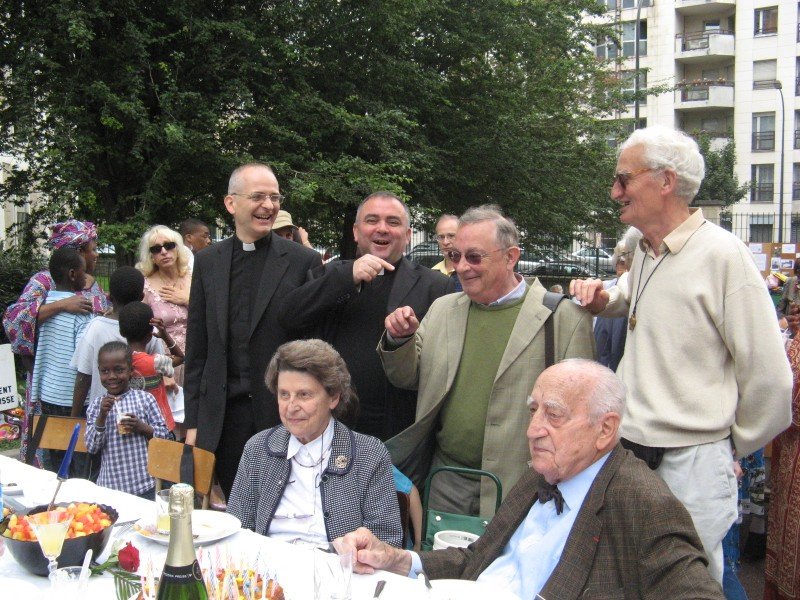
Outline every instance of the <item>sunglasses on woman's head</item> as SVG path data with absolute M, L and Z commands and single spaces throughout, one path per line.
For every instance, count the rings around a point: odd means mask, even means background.
M 177 242 L 170 241 L 163 244 L 156 244 L 149 247 L 150 254 L 156 254 L 160 253 L 164 249 L 170 251 L 176 248 Z

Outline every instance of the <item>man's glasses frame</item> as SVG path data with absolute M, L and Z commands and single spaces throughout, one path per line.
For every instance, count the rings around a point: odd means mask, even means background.
M 473 266 L 478 266 L 491 254 L 495 252 L 500 252 L 505 251 L 500 248 L 484 253 L 476 251 L 469 251 L 463 253 L 457 250 L 451 250 L 446 253 L 447 258 L 454 264 L 458 264 L 463 259 L 469 264 Z
M 638 176 L 647 172 L 657 170 L 657 169 L 647 167 L 628 172 L 621 172 L 615 173 L 612 183 L 612 189 L 615 184 L 619 184 L 622 191 L 625 192 L 630 181 Z
M 280 194 L 268 194 L 264 192 L 255 192 L 250 194 L 234 193 L 229 194 L 235 196 L 242 196 L 256 203 L 262 203 L 268 199 L 274 204 L 280 204 L 284 202 L 287 196 Z
M 177 247 L 177 243 L 173 241 L 169 241 L 162 244 L 156 244 L 149 247 L 149 252 L 152 254 L 158 254 L 164 249 L 170 251 Z

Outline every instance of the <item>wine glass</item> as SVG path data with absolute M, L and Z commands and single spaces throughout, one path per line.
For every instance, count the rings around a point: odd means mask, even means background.
M 61 510 L 54 510 L 34 514 L 27 517 L 29 523 L 33 529 L 43 553 L 48 560 L 48 571 L 51 575 L 57 568 L 57 559 L 61 552 L 66 535 L 73 518 L 71 513 Z

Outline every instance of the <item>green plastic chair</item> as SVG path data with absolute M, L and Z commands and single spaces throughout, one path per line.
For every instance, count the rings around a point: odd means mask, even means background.
M 444 466 L 433 468 L 426 479 L 423 500 L 423 526 L 424 538 L 422 545 L 422 550 L 432 550 L 434 539 L 436 532 L 448 530 L 465 531 L 479 536 L 483 534 L 491 518 L 478 515 L 467 515 L 455 513 L 451 513 L 429 508 L 429 497 L 432 479 L 436 474 L 446 471 L 490 478 L 496 484 L 496 492 L 495 513 L 499 509 L 502 499 L 502 484 L 496 475 L 488 471 L 459 467 Z

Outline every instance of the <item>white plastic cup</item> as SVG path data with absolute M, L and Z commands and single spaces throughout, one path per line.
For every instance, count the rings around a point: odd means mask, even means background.
M 478 539 L 478 535 L 468 532 L 452 530 L 446 530 L 435 533 L 434 537 L 433 550 L 438 550 L 453 547 L 465 548 Z

